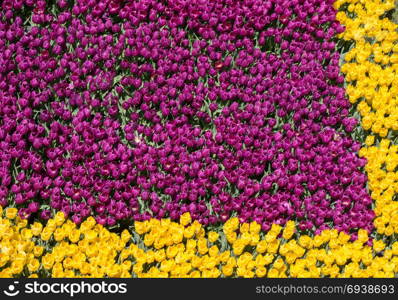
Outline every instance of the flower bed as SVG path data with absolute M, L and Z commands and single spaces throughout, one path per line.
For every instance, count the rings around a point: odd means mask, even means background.
M 322 233 L 314 236 L 300 234 L 293 221 L 289 221 L 285 227 L 274 224 L 267 233 L 261 232 L 261 225 L 255 222 L 250 223 L 240 223 L 238 218 L 231 218 L 223 226 L 221 232 L 207 229 L 197 221 L 192 221 L 189 213 L 182 214 L 179 223 L 166 219 L 153 219 L 141 222 L 135 221 L 133 231 L 124 230 L 121 234 L 112 233 L 90 217 L 79 226 L 69 220 L 60 212 L 43 226 L 39 221 L 27 226 L 27 221 L 18 218 L 16 209 L 9 208 L 4 211 L 1 220 L 0 242 L 4 250 L 0 254 L 0 277 L 24 276 L 35 277 L 140 277 L 144 278 L 173 277 L 202 277 L 211 278 L 235 276 L 248 278 L 257 277 L 393 277 L 398 270 L 398 241 L 388 246 L 382 240 L 370 241 L 366 230 L 360 229 L 356 241 L 352 242 L 350 236 L 335 229 L 322 231 Z
M 398 37 L 397 26 L 390 19 L 394 1 L 255 0 L 233 1 L 66 1 L 5 0 L 0 11 L 0 203 L 5 208 L 0 229 L 0 276 L 5 277 L 19 276 L 62 277 L 86 276 L 101 277 L 299 277 L 394 277 L 398 267 L 397 255 L 398 209 L 396 204 L 398 155 L 396 146 Z

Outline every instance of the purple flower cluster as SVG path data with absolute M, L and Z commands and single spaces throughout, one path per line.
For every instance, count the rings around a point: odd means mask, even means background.
M 366 161 L 356 155 L 360 145 L 349 137 L 357 122 L 349 116 L 350 103 L 345 99 L 333 37 L 343 29 L 336 20 L 331 0 L 170 0 L 166 1 L 152 0 L 129 1 L 115 0 L 59 0 L 49 8 L 44 0 L 4 0 L 0 12 L 0 200 L 2 206 L 15 203 L 24 217 L 37 213 L 44 219 L 51 217 L 51 209 L 64 211 L 76 224 L 93 214 L 99 223 L 109 225 L 127 219 L 143 220 L 152 217 L 177 219 L 185 211 L 204 224 L 215 224 L 237 214 L 242 222 L 256 220 L 267 231 L 272 223 L 284 224 L 289 219 L 297 220 L 302 230 L 334 228 L 348 232 L 358 228 L 372 229 L 371 199 L 365 190 L 366 178 L 362 169 Z

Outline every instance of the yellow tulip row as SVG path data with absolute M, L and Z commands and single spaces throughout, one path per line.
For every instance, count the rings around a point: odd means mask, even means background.
M 90 217 L 79 226 L 66 219 L 62 213 L 58 213 L 44 225 L 37 222 L 29 225 L 27 221 L 18 218 L 16 208 L 8 208 L 0 212 L 0 277 L 173 277 L 362 277 L 394 277 L 398 272 L 398 241 L 387 247 L 383 241 L 379 240 L 370 245 L 367 232 L 360 229 L 357 241 L 352 242 L 349 235 L 333 230 L 325 230 L 320 235 L 310 236 L 297 234 L 294 222 L 290 221 L 283 227 L 274 224 L 268 233 L 261 232 L 261 226 L 255 222 L 240 224 L 237 218 L 232 218 L 227 221 L 220 232 L 206 230 L 196 221 L 192 221 L 188 213 L 182 215 L 179 222 L 174 222 L 169 219 L 153 219 L 143 222 L 135 222 L 133 231 L 125 230 L 118 234 L 111 232 Z
M 353 46 L 344 56 L 345 62 L 340 70 L 345 74 L 346 89 L 350 102 L 358 105 L 358 110 L 362 117 L 362 127 L 370 132 L 383 138 L 387 137 L 389 132 L 398 130 L 398 34 L 397 30 L 398 26 L 383 15 L 395 6 L 394 0 L 337 0 L 334 5 L 336 9 L 340 9 L 336 17 L 347 29 L 340 35 L 341 39 L 353 42 Z
M 344 63 L 341 68 L 347 84 L 346 91 L 351 102 L 356 104 L 362 120 L 362 126 L 368 133 L 364 147 L 360 150 L 359 155 L 366 158 L 368 162 L 365 168 L 368 176 L 368 186 L 375 204 L 374 210 L 376 215 L 374 223 L 378 233 L 388 236 L 398 233 L 398 203 L 395 198 L 398 192 L 398 173 L 396 169 L 398 165 L 398 146 L 394 144 L 393 138 L 398 128 L 398 25 L 389 20 L 384 14 L 395 7 L 394 0 L 337 0 L 334 5 L 336 9 L 341 10 L 337 14 L 337 18 L 347 29 L 341 34 L 340 38 L 353 43 L 353 47 L 344 55 Z

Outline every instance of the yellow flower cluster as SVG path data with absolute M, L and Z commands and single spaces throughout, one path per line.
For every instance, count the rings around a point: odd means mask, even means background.
M 302 277 L 394 277 L 398 272 L 398 241 L 388 248 L 382 241 L 374 241 L 372 247 L 367 245 L 368 236 L 366 231 L 360 230 L 357 241 L 351 243 L 349 235 L 328 229 L 313 237 L 296 234 L 294 221 L 288 222 L 284 228 L 274 224 L 269 232 L 263 233 L 259 224 L 255 222 L 240 224 L 237 218 L 232 218 L 225 223 L 221 232 L 207 231 L 196 221 L 192 221 L 188 213 L 182 215 L 179 222 L 174 222 L 169 219 L 153 219 L 143 222 L 135 222 L 133 231 L 111 232 L 90 218 L 78 226 L 59 213 L 44 226 L 40 222 L 28 225 L 27 221 L 19 219 L 16 208 L 8 208 L 4 211 L 0 211 L 0 277 L 151 277 Z
M 395 170 L 398 164 L 398 145 L 392 145 L 389 139 L 383 139 L 378 146 L 370 146 L 374 139 L 374 136 L 368 136 L 365 141 L 368 146 L 361 149 L 359 155 L 367 158 L 367 165 L 364 167 L 368 175 L 368 187 L 371 192 L 371 196 L 375 203 L 374 211 L 376 216 L 374 224 L 378 233 L 389 236 L 395 233 L 398 233 L 398 203 L 395 198 L 398 193 L 398 172 Z
M 352 41 L 354 45 L 351 50 L 346 53 L 344 57 L 345 62 L 341 69 L 344 74 L 347 85 L 346 89 L 350 102 L 358 104 L 358 110 L 362 117 L 362 125 L 364 129 L 385 138 L 390 130 L 398 130 L 398 38 L 397 25 L 385 17 L 381 17 L 384 13 L 394 8 L 394 0 L 337 0 L 334 5 L 342 10 L 337 13 L 337 18 L 347 29 L 339 36 L 345 40 Z
M 398 204 L 395 200 L 398 190 L 398 173 L 396 169 L 398 162 L 398 148 L 390 138 L 398 128 L 398 26 L 383 15 L 394 7 L 394 0 L 337 0 L 334 7 L 341 10 L 337 13 L 337 18 L 346 28 L 345 32 L 341 34 L 341 38 L 354 43 L 352 49 L 346 53 L 341 71 L 345 74 L 345 79 L 347 83 L 346 91 L 351 102 L 356 104 L 362 119 L 362 127 L 370 132 L 365 141 L 364 147 L 360 150 L 359 155 L 366 158 L 368 162 L 365 168 L 368 175 L 368 186 L 375 204 L 375 210 L 376 217 L 374 223 L 378 233 L 389 236 L 398 232 Z

